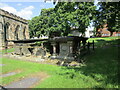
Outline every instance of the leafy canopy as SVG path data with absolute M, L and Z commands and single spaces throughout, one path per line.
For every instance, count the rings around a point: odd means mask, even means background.
M 29 23 L 30 28 L 31 36 L 35 36 L 39 37 L 41 35 L 46 35 L 50 37 L 57 35 L 55 36 L 67 36 L 69 32 L 70 32 L 72 28 L 78 29 L 80 31 L 78 32 L 84 33 L 86 29 L 89 25 L 91 21 L 95 19 L 96 9 L 95 11 L 96 7 L 95 7 L 93 2 L 60 2 L 56 4 L 55 8 L 43 9 L 42 8 L 40 16 L 34 17 Z M 55 32 L 55 35 L 54 34 Z
M 120 27 L 118 26 L 120 26 L 120 22 L 118 18 L 119 18 L 120 14 L 119 2 L 99 2 L 98 5 L 100 6 L 99 10 L 98 10 L 96 15 L 97 17 L 95 23 L 97 26 L 100 26 L 104 24 L 108 24 L 108 30 L 112 32 L 116 31 L 120 31 Z

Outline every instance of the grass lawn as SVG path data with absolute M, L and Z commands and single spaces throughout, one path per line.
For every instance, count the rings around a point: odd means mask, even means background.
M 43 72 L 47 73 L 50 77 L 47 78 L 39 84 L 34 87 L 37 88 L 118 88 L 118 47 L 114 46 L 120 41 L 117 37 L 107 37 L 103 38 L 90 38 L 89 41 L 95 40 L 95 45 L 96 45 L 100 48 L 95 49 L 95 51 L 83 57 L 85 64 L 79 67 L 68 67 L 51 65 L 35 63 L 26 61 L 14 60 L 6 58 L 2 58 L 2 63 L 6 65 L 2 67 L 2 73 L 4 73 L 11 72 L 16 70 L 20 70 L 21 72 L 15 75 L 7 77 L 2 78 L 2 85 L 6 85 L 13 81 L 18 80 L 22 78 L 39 72 Z M 101 47 L 103 46 L 108 46 L 105 48 Z
M 120 37 L 99 37 L 95 38 L 90 38 L 86 41 L 89 42 L 87 41 L 92 42 L 93 42 L 94 39 L 95 45 L 95 46 L 99 47 L 106 46 L 104 45 L 115 43 L 113 44 L 118 44 L 118 42 L 113 42 L 117 39 L 120 39 Z M 111 41 L 112 41 L 112 42 L 111 43 Z
M 5 54 L 6 52 L 9 53 L 14 51 L 14 48 L 9 48 L 11 49 L 4 50 L 0 50 L 0 53 Z

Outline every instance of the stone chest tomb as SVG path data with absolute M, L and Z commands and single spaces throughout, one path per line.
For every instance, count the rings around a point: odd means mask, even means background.
M 69 37 L 65 36 L 67 37 L 56 37 L 48 39 L 35 39 L 19 40 L 13 40 L 13 41 L 15 44 L 15 54 L 28 56 L 32 55 L 36 56 L 40 56 L 44 57 L 46 54 L 46 48 L 43 47 L 45 46 L 39 46 L 34 43 L 37 42 L 41 42 L 45 41 L 50 43 L 50 46 L 53 48 L 49 48 L 50 50 L 51 52 L 52 50 L 51 57 L 49 58 L 55 59 L 68 60 L 70 61 L 75 60 L 76 53 L 80 52 L 81 40 L 83 44 L 85 44 L 87 39 L 87 38 L 80 37 L 76 36 L 67 36 Z
M 53 47 L 53 53 L 51 57 L 52 58 L 62 59 L 66 60 L 64 59 L 71 60 L 75 60 L 75 56 L 77 52 L 78 53 L 80 50 L 80 46 L 81 42 L 80 44 L 81 40 L 83 44 L 85 44 L 87 39 L 89 38 L 85 38 L 76 36 L 67 36 L 65 37 L 55 37 L 51 39 L 50 40 L 51 44 Z

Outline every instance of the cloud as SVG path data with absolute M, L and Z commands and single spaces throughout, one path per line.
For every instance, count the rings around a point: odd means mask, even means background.
M 17 6 L 22 6 L 22 4 L 20 3 L 18 3 Z
M 18 12 L 16 8 L 15 10 L 15 8 L 4 3 L 0 3 L 0 8 L 11 13 L 16 14 L 16 15 L 21 17 L 25 19 L 31 19 L 32 18 L 34 6 L 29 6 L 25 8 L 23 8 L 19 11 Z
M 42 8 L 45 8 L 45 5 L 44 4 L 40 4 L 41 9 Z
M 26 19 L 31 19 L 31 17 L 33 14 L 32 10 L 35 8 L 32 6 L 28 6 L 30 7 L 23 8 L 21 11 L 17 12 L 17 15 L 22 17 Z
M 1 4 L 0 2 L 0 7 L 5 7 L 9 5 L 2 3 Z
M 0 3 L 0 8 L 9 12 L 15 14 L 17 13 L 17 10 L 14 8 L 4 3 Z

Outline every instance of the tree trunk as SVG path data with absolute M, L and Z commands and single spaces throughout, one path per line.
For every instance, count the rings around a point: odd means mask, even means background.
M 113 34 L 113 31 L 110 31 L 110 36 L 114 35 Z

